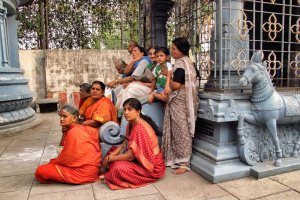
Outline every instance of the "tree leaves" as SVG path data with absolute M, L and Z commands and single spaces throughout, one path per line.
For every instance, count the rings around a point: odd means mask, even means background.
M 122 30 L 126 40 L 138 38 L 138 0 L 124 1 L 126 0 L 52 0 L 34 0 L 32 4 L 24 7 L 18 8 L 17 17 L 20 22 L 18 33 L 20 49 L 55 49 L 59 48 L 66 49 L 85 49 L 106 48 L 110 49 L 115 48 L 121 49 L 125 41 L 121 41 Z M 120 14 L 122 9 L 125 15 Z

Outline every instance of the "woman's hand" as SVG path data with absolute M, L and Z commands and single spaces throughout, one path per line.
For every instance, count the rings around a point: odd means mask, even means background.
M 110 160 L 111 155 L 107 155 L 109 156 L 106 156 L 102 162 L 102 166 L 105 168 L 107 168 L 108 164 L 109 166 Z
M 116 83 L 116 81 L 112 81 L 106 84 L 108 86 L 106 87 L 113 88 L 114 88 Z
M 163 66 L 162 66 L 161 70 L 161 74 L 167 76 L 168 76 L 168 69 L 165 65 Z
M 170 94 L 171 90 L 170 86 L 169 85 L 167 86 L 166 84 L 165 89 L 165 94 L 168 95 Z
M 148 101 L 151 105 L 153 103 L 155 96 L 154 98 L 154 93 L 153 92 L 149 95 L 148 100 Z

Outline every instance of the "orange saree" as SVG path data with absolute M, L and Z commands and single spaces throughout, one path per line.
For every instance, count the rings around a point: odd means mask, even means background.
M 42 183 L 47 183 L 52 181 L 68 183 L 76 184 L 80 184 L 94 182 L 98 180 L 98 174 L 101 161 L 101 154 L 98 131 L 95 129 L 90 127 L 79 125 L 74 125 L 67 133 L 64 143 L 64 147 L 58 157 L 59 158 L 52 159 L 49 164 L 39 166 L 35 173 L 36 179 Z
M 79 107 L 79 115 L 84 116 L 87 109 L 92 103 L 93 102 L 93 98 L 92 97 L 88 97 L 88 98 L 84 100 L 83 104 Z
M 103 124 L 106 122 L 110 121 L 114 121 L 117 122 L 117 112 L 113 104 L 110 99 L 106 97 L 102 97 L 102 98 L 98 100 L 94 103 L 89 106 L 86 110 L 85 114 L 85 118 L 89 120 L 94 120 L 102 123 Z
M 160 178 L 164 176 L 165 172 L 165 166 L 161 151 L 160 150 L 157 138 L 154 131 L 149 124 L 145 123 L 139 123 L 134 126 L 129 135 L 127 127 L 127 136 L 129 137 L 128 146 L 132 151 L 136 159 L 133 161 L 118 161 L 112 162 L 109 166 L 109 170 L 105 174 L 105 182 L 108 184 L 109 188 L 114 190 L 118 189 L 131 188 L 135 188 L 140 187 L 153 182 Z

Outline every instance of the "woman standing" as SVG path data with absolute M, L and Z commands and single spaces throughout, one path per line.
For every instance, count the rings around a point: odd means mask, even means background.
M 164 152 L 164 156 L 167 166 L 176 169 L 172 172 L 175 174 L 182 174 L 190 170 L 190 160 L 192 152 L 192 139 L 194 135 L 196 117 L 199 100 L 197 96 L 196 85 L 196 72 L 193 64 L 188 56 L 190 46 L 186 38 L 181 37 L 173 40 L 171 49 L 173 58 L 176 60 L 172 73 L 172 78 L 170 84 L 172 91 L 169 97 L 165 112 L 164 120 L 162 144 Z
M 56 159 L 51 159 L 49 163 L 38 167 L 35 173 L 35 176 L 38 181 L 42 183 L 57 182 L 65 183 L 80 184 L 94 182 L 98 180 L 98 175 L 99 169 L 101 162 L 101 153 L 99 141 L 99 135 L 97 130 L 93 128 L 86 126 L 75 124 L 78 116 L 78 110 L 70 105 L 66 105 L 61 108 L 59 115 L 60 115 L 60 125 L 66 127 L 66 135 L 63 144 L 64 147 Z
M 105 181 L 111 189 L 137 188 L 153 182 L 165 175 L 165 166 L 162 153 L 161 153 L 156 135 L 158 129 L 154 122 L 148 117 L 142 114 L 141 111 L 142 106 L 138 99 L 130 98 L 123 103 L 124 115 L 128 123 L 126 130 L 126 138 L 121 146 L 118 147 L 107 156 L 105 158 L 102 163 L 104 167 L 108 167 L 108 172 L 105 173 Z

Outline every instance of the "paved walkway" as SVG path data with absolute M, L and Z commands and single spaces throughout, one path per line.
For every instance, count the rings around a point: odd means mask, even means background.
M 194 172 L 190 172 L 180 176 L 173 175 L 169 168 L 165 177 L 153 184 L 140 188 L 115 191 L 110 190 L 106 185 L 101 182 L 83 185 L 51 184 L 40 184 L 34 178 L 34 173 L 37 166 L 44 163 L 48 163 L 49 159 L 56 156 L 55 146 L 57 146 L 61 135 L 58 116 L 55 112 L 37 115 L 43 119 L 43 123 L 39 126 L 12 137 L 0 138 L 0 200 L 57 200 L 61 199 L 68 200 L 111 200 L 116 199 L 139 200 L 148 200 L 152 199 L 157 200 L 188 200 L 217 199 L 223 200 L 246 199 L 264 199 L 277 200 L 300 199 L 300 171 L 296 171 L 259 180 L 249 177 L 217 184 L 212 184 Z

